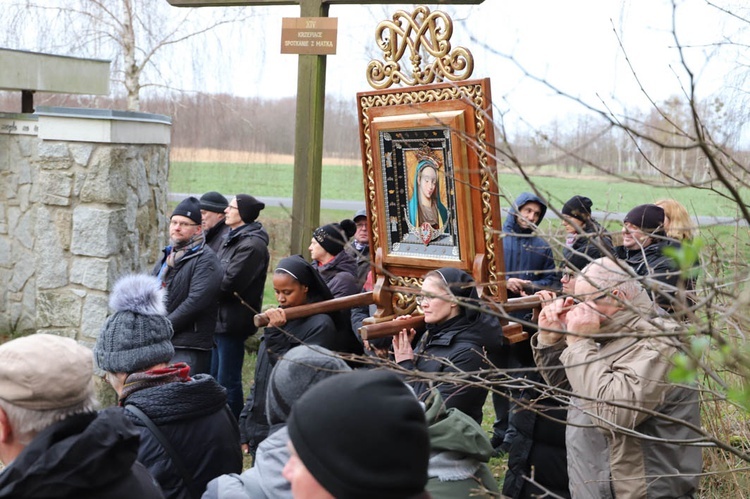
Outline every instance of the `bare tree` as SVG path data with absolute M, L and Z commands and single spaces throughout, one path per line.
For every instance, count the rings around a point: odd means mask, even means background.
M 31 1 L 12 3 L 0 12 L 0 19 L 8 29 L 4 31 L 2 43 L 6 47 L 112 60 L 112 81 L 118 83 L 126 96 L 126 109 L 133 111 L 141 110 L 141 91 L 147 87 L 177 88 L 172 81 L 171 67 L 202 58 L 198 70 L 217 71 L 220 66 L 209 66 L 212 58 L 205 55 L 206 46 L 215 46 L 217 39 L 207 38 L 210 34 L 226 26 L 237 25 L 251 17 L 252 10 L 239 8 L 203 9 L 176 9 L 163 0 L 62 0 L 54 3 Z M 228 55 L 224 52 L 221 59 L 226 61 Z

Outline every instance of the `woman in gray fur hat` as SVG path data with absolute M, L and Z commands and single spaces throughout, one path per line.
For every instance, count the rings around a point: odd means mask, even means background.
M 164 304 L 165 292 L 158 278 L 147 275 L 128 275 L 117 281 L 110 296 L 110 306 L 114 311 L 102 328 L 94 349 L 95 360 L 118 395 L 118 405 L 124 408 L 126 416 L 138 427 L 141 440 L 137 458 L 158 482 L 166 498 L 185 499 L 198 497 L 210 480 L 222 474 L 238 472 L 242 469 L 242 458 L 239 446 L 239 433 L 236 421 L 227 408 L 226 390 L 207 374 L 189 375 L 189 367 L 186 363 L 169 364 L 174 354 L 171 338 L 173 333 Z

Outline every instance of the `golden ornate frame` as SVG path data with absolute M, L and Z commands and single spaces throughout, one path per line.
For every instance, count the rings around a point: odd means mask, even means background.
M 374 292 L 378 310 L 376 318 L 407 310 L 411 307 L 408 296 L 401 287 L 417 287 L 426 271 L 444 266 L 456 266 L 472 274 L 481 287 L 480 291 L 486 298 L 506 302 L 502 245 L 499 236 L 501 226 L 496 166 L 493 154 L 494 136 L 489 78 L 457 83 L 442 83 L 402 89 L 377 90 L 357 94 L 366 202 L 371 232 L 371 255 L 376 275 Z M 387 245 L 384 240 L 385 229 L 386 197 L 382 176 L 378 170 L 378 136 L 373 131 L 378 117 L 397 122 L 404 117 L 418 115 L 433 117 L 435 124 L 444 123 L 439 116 L 449 111 L 454 113 L 460 110 L 462 127 L 452 130 L 452 136 L 457 138 L 465 154 L 465 177 L 461 180 L 468 183 L 468 194 L 461 197 L 461 212 L 471 214 L 458 222 L 462 237 L 468 240 L 467 251 L 458 262 L 446 262 L 427 258 L 417 261 L 389 257 Z

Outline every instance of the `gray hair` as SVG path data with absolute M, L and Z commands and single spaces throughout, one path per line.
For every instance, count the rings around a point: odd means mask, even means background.
M 642 288 L 638 280 L 629 274 L 627 272 L 623 266 L 627 266 L 627 263 L 620 260 L 616 260 L 608 257 L 604 257 L 595 260 L 588 264 L 582 271 L 582 277 L 593 286 L 600 290 L 610 292 L 616 289 L 623 293 L 626 298 L 631 299 L 638 295 L 641 292 Z
M 99 405 L 94 389 L 94 383 L 90 383 L 88 397 L 81 402 L 70 407 L 42 410 L 33 410 L 20 407 L 0 398 L 0 407 L 5 413 L 12 428 L 18 442 L 24 445 L 28 445 L 38 433 L 55 423 L 77 414 L 96 412 Z

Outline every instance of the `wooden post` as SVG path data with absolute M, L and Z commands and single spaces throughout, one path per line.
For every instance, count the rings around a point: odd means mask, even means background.
M 290 246 L 290 254 L 300 254 L 305 255 L 314 229 L 319 225 L 322 175 L 323 138 L 325 102 L 326 55 L 304 55 L 299 55 L 296 112 L 292 223 L 292 230 Z M 328 17 L 329 6 L 320 0 L 308 0 L 301 3 L 301 17 Z
M 300 55 L 298 66 L 298 81 L 295 135 L 294 181 L 293 192 L 293 220 L 290 249 L 290 254 L 300 254 L 305 255 L 312 232 L 319 224 L 321 191 L 326 65 L 326 55 Z M 366 0 L 362 1 L 350 0 L 167 0 L 171 5 L 181 7 L 224 6 L 300 5 L 302 17 L 327 17 L 330 4 L 358 4 L 362 5 L 383 4 L 410 4 L 414 2 L 403 0 Z M 430 3 L 449 4 L 481 4 L 484 0 L 440 0 Z M 263 193 L 252 192 L 250 194 L 263 196 Z

